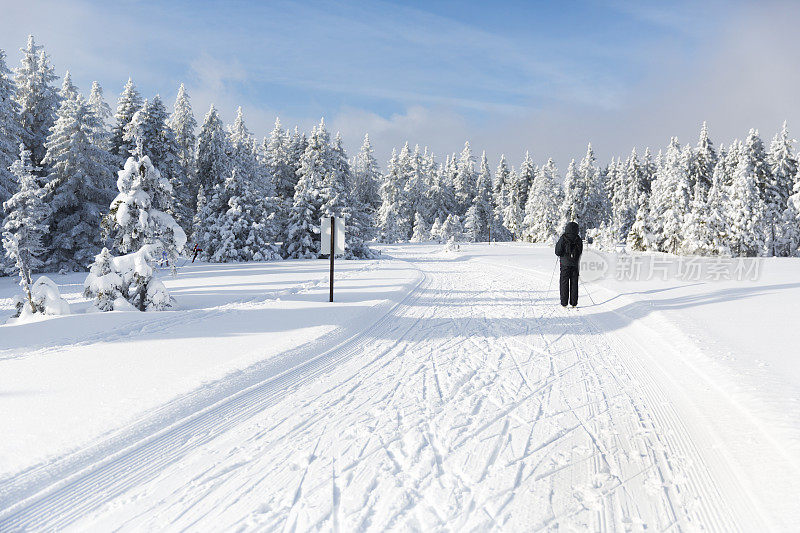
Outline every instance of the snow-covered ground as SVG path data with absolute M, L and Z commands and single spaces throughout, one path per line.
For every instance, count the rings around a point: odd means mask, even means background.
M 437 245 L 389 245 L 380 261 L 338 262 L 337 303 L 327 303 L 326 261 L 186 266 L 175 279 L 164 280 L 180 306 L 168 312 L 86 314 L 80 291 L 83 275 L 53 276 L 72 305 L 73 314 L 25 324 L 0 326 L 0 498 L 0 530 L 34 528 L 158 530 L 165 529 L 499 529 L 678 530 L 789 530 L 800 521 L 800 375 L 794 327 L 800 317 L 800 260 L 765 260 L 755 281 L 601 280 L 586 284 L 579 311 L 557 306 L 552 250 L 537 245 L 468 245 L 449 253 Z M 9 311 L 16 280 L 0 279 L 0 314 Z

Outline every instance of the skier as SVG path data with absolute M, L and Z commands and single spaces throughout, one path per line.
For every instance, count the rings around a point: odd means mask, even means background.
M 555 248 L 555 253 L 560 259 L 560 297 L 562 307 L 567 307 L 568 302 L 574 309 L 577 305 L 578 299 L 579 265 L 580 259 L 583 249 L 583 243 L 579 233 L 579 228 L 577 222 L 570 222 L 566 224 L 564 233 L 559 239 Z

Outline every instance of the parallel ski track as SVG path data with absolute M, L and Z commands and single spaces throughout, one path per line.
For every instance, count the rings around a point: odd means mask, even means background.
M 88 524 L 114 510 L 112 502 L 127 491 L 129 501 L 144 497 L 132 516 L 110 522 L 119 529 L 194 528 L 211 523 L 231 529 L 389 529 L 393 528 L 547 530 L 557 527 L 607 531 L 646 529 L 737 531 L 737 521 L 691 435 L 647 368 L 616 336 L 605 332 L 583 311 L 561 310 L 543 287 L 549 273 L 519 279 L 502 266 L 480 263 L 479 269 L 442 257 L 425 260 L 422 281 L 407 297 L 366 330 L 287 372 L 246 388 L 114 454 L 96 461 L 62 481 L 0 512 L 0 530 L 61 529 L 88 515 Z M 224 458 L 225 444 L 217 442 L 222 459 L 207 465 L 198 454 L 185 474 L 177 464 L 186 454 L 235 428 L 235 445 Z M 178 480 L 192 476 L 162 500 L 141 487 L 163 471 Z M 259 503 L 259 512 L 233 520 L 223 514 L 232 507 Z M 295 392 L 294 413 L 280 415 L 278 400 Z M 304 391 L 315 380 L 327 384 L 322 391 Z M 568 334 L 556 331 L 559 324 L 573 328 Z M 355 426 L 361 432 L 342 434 Z
M 3 501 L 4 509 L 0 510 L 0 531 L 47 530 L 60 530 L 95 508 L 156 475 L 167 465 L 174 463 L 190 450 L 207 442 L 279 400 L 286 390 L 299 387 L 326 373 L 332 368 L 361 351 L 364 337 L 382 334 L 389 335 L 395 332 L 390 318 L 394 311 L 411 306 L 421 297 L 420 288 L 427 283 L 424 273 L 413 289 L 371 326 L 335 346 L 276 376 L 272 376 L 190 415 L 151 435 L 144 437 L 123 449 L 82 466 L 78 471 L 17 502 Z M 49 468 L 43 465 L 31 476 L 37 479 L 46 478 Z M 299 355 L 319 348 L 319 343 L 313 343 L 311 348 L 304 346 L 294 352 Z M 403 332 L 398 332 L 397 343 L 401 342 Z

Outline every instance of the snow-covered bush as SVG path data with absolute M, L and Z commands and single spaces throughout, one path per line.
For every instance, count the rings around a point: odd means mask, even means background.
M 14 299 L 14 304 L 16 309 L 16 313 L 12 318 L 17 318 L 24 319 L 35 314 L 52 315 L 64 315 L 69 314 L 70 310 L 69 303 L 62 299 L 57 285 L 49 278 L 45 276 L 41 276 L 30 288 L 29 294 L 23 294 L 17 295 Z
M 97 256 L 84 283 L 84 295 L 94 299 L 94 306 L 102 311 L 137 309 L 141 311 L 162 310 L 171 305 L 172 300 L 165 286 L 155 275 L 154 264 L 161 255 L 162 247 L 156 243 L 141 247 L 140 251 L 114 258 L 105 247 Z

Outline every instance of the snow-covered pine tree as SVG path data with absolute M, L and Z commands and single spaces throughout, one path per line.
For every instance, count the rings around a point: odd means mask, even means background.
M 767 211 L 762 195 L 760 185 L 764 183 L 765 175 L 765 158 L 762 145 L 756 140 L 757 132 L 751 130 L 748 140 L 739 154 L 739 162 L 734 173 L 726 208 L 726 216 L 730 224 L 730 237 L 731 249 L 736 256 L 743 256 L 750 257 L 758 255 L 764 249 L 766 233 Z
M 100 227 L 102 215 L 112 196 L 113 170 L 113 158 L 107 151 L 93 143 L 93 136 L 98 127 L 98 119 L 82 96 L 78 94 L 75 98 L 63 100 L 59 108 L 56 121 L 45 145 L 46 153 L 43 163 L 51 170 L 46 179 L 46 199 L 52 211 L 45 243 L 48 252 L 46 263 L 47 269 L 81 271 L 86 269 L 102 244 Z
M 194 176 L 195 168 L 195 152 L 197 145 L 196 131 L 198 126 L 191 107 L 190 97 L 183 84 L 181 84 L 175 101 L 172 113 L 167 121 L 167 125 L 172 131 L 178 147 L 178 162 L 185 178 L 184 184 L 175 190 L 176 200 L 184 206 L 188 215 L 193 216 L 196 209 L 196 200 L 198 192 L 198 183 Z M 187 230 L 186 221 L 179 218 L 178 222 Z
M 509 182 L 510 170 L 507 163 L 505 155 L 502 154 L 494 177 L 493 186 L 493 215 L 491 229 L 492 240 L 501 242 L 511 240 L 512 236 L 504 224 L 504 214 L 509 203 Z
M 352 194 L 352 174 L 341 136 L 338 131 L 330 148 L 330 155 L 332 171 L 323 190 L 323 197 L 325 201 L 321 208 L 323 216 L 343 216 L 346 224 L 345 236 L 346 242 L 344 258 L 372 258 L 378 255 L 365 244 L 373 232 L 373 218 L 360 198 Z
M 213 103 L 206 115 L 197 139 L 196 154 L 196 168 L 195 175 L 199 185 L 203 185 L 208 200 L 215 187 L 222 184 L 226 177 L 230 175 L 230 163 L 228 140 L 221 120 Z
M 645 181 L 644 170 L 634 147 L 624 166 L 625 178 L 625 192 L 621 207 L 615 216 L 614 223 L 616 232 L 619 237 L 624 238 L 628 235 L 633 224 L 642 201 L 645 201 L 647 191 Z
M 647 220 L 648 212 L 647 203 L 642 201 L 638 209 L 633 223 L 626 238 L 627 249 L 631 251 L 646 251 L 652 249 L 654 245 L 652 237 Z
M 143 154 L 142 141 L 139 141 L 133 155 L 127 160 L 117 179 L 117 186 L 119 193 L 111 203 L 110 211 L 104 223 L 113 237 L 114 246 L 121 252 L 126 254 L 140 251 L 147 246 L 155 245 L 166 253 L 173 268 L 178 255 L 187 242 L 185 233 L 172 216 L 163 210 L 169 208 L 172 197 L 171 184 L 152 164 L 149 157 Z
M 583 231 L 589 228 L 598 228 L 607 220 L 608 204 L 608 199 L 605 193 L 604 178 L 596 164 L 596 160 L 591 143 L 588 143 L 587 151 L 578 168 L 578 176 L 584 183 L 583 189 L 586 195 L 585 200 L 585 210 L 584 214 L 585 220 L 584 224 L 579 223 Z
M 455 170 L 453 184 L 458 211 L 456 215 L 463 216 L 472 204 L 475 195 L 476 177 L 474 166 L 475 161 L 471 149 L 469 142 L 467 140 L 455 166 Z
M 292 208 L 289 215 L 287 238 L 283 245 L 283 256 L 290 258 L 307 258 L 318 257 L 319 251 L 321 209 L 323 201 L 322 192 L 327 174 L 332 170 L 329 156 L 330 150 L 330 137 L 324 125 L 324 119 L 313 129 L 308 139 L 306 148 L 300 160 L 300 167 L 298 171 L 298 180 L 295 190 Z
M 429 211 L 428 220 L 440 219 L 440 223 L 447 218 L 448 214 L 453 213 L 457 209 L 456 204 L 455 193 L 447 177 L 446 165 L 437 165 L 431 163 L 431 179 L 427 194 L 427 211 Z
M 73 99 L 78 96 L 78 91 L 77 87 L 73 84 L 70 72 L 71 71 L 67 70 L 63 79 L 62 84 L 61 90 L 59 92 L 59 97 L 60 101 L 67 99 Z
M 204 244 L 204 256 L 214 262 L 262 260 L 270 260 L 278 257 L 277 250 L 273 244 L 276 231 L 274 227 L 274 209 L 271 184 L 267 185 L 260 175 L 260 165 L 256 158 L 255 143 L 245 124 L 241 107 L 237 111 L 237 118 L 229 130 L 228 143 L 231 153 L 230 161 L 231 172 L 221 187 L 217 187 L 215 202 L 222 210 L 210 216 L 208 234 Z
M 522 226 L 524 219 L 524 204 L 521 205 L 520 188 L 518 184 L 519 177 L 513 166 L 510 170 L 508 178 L 508 193 L 506 205 L 502 212 L 503 224 L 510 236 L 510 240 L 516 240 L 521 238 L 522 230 Z
M 181 148 L 177 141 L 175 133 L 167 124 L 169 116 L 161 98 L 157 94 L 151 101 L 145 100 L 141 109 L 137 111 L 125 129 L 124 142 L 134 144 L 141 143 L 142 155 L 148 156 L 151 162 L 159 171 L 162 177 L 167 179 L 172 187 L 172 196 L 168 206 L 157 206 L 173 216 L 185 231 L 190 230 L 194 213 L 191 205 L 192 195 L 189 180 L 181 163 Z
M 97 128 L 92 137 L 92 143 L 106 150 L 110 150 L 110 138 L 111 134 L 109 126 L 109 122 L 112 116 L 112 112 L 110 106 L 105 102 L 102 88 L 98 82 L 94 81 L 92 85 L 88 103 L 91 110 L 97 119 L 98 123 Z
M 713 179 L 713 174 L 717 161 L 717 154 L 709 137 L 708 130 L 706 122 L 703 122 L 698 142 L 691 159 L 689 175 L 689 183 L 695 192 L 698 201 L 703 201 L 707 195 Z M 696 183 L 700 185 L 699 189 L 695 188 Z
M 536 167 L 528 151 L 526 151 L 525 157 L 517 174 L 514 182 L 515 186 L 512 193 L 517 197 L 518 204 L 524 219 L 524 210 L 528 200 L 530 190 L 533 184 L 536 174 Z M 521 234 L 522 228 L 519 229 Z M 520 219 L 520 224 L 523 222 Z
M 420 213 L 416 213 L 415 215 L 413 233 L 412 232 L 411 242 L 424 242 L 429 240 L 431 236 L 426 222 L 424 218 Z
M 502 212 L 505 208 L 508 202 L 509 182 L 510 169 L 509 168 L 504 154 L 502 154 L 494 177 L 493 186 L 493 207 L 496 212 Z
M 33 303 L 31 298 L 32 272 L 39 269 L 43 264 L 42 257 L 45 251 L 42 241 L 43 237 L 47 232 L 50 209 L 44 201 L 45 192 L 37 182 L 36 169 L 30 160 L 30 151 L 20 144 L 20 157 L 9 167 L 18 185 L 17 190 L 2 206 L 6 214 L 2 228 L 2 239 L 5 254 L 11 262 L 5 272 L 9 274 L 15 271 L 21 276 L 20 284 L 27 296 L 32 307 Z
M 456 215 L 451 213 L 447 218 L 442 225 L 441 232 L 442 240 L 447 241 L 449 240 L 460 241 L 464 239 L 464 230 L 459 217 Z
M 404 186 L 402 172 L 398 159 L 397 152 L 394 148 L 380 190 L 382 202 L 377 214 L 379 230 L 379 238 L 382 243 L 394 243 L 404 239 L 405 235 L 400 226 L 402 217 L 400 210 L 402 193 Z
M 41 45 L 35 44 L 34 37 L 30 34 L 25 48 L 21 49 L 23 55 L 20 67 L 15 70 L 16 91 L 14 96 L 18 106 L 22 142 L 31 153 L 31 159 L 34 167 L 40 168 L 40 172 L 44 172 L 42 161 L 45 155 L 45 144 L 54 122 L 57 109 L 59 105 L 59 97 L 54 82 L 58 79 L 47 55 Z
M 438 216 L 434 221 L 432 225 L 430 230 L 430 234 L 431 240 L 434 240 L 440 243 L 443 239 L 442 231 L 443 225 L 442 221 Z
M 789 205 L 789 198 L 793 192 L 794 180 L 798 172 L 798 161 L 793 146 L 796 141 L 789 136 L 786 122 L 784 122 L 780 133 L 776 134 L 771 144 L 767 157 L 770 173 L 772 179 L 765 199 L 767 203 L 767 214 L 770 231 L 770 244 L 769 255 L 789 256 L 793 254 L 792 245 L 797 228 L 792 225 L 785 213 Z
M 658 250 L 677 254 L 682 244 L 682 230 L 685 216 L 689 209 L 691 198 L 691 191 L 689 185 L 689 159 L 691 152 L 690 146 L 682 150 L 677 138 L 673 137 L 652 185 L 652 193 L 649 200 L 650 224 L 657 242 Z
M 467 211 L 464 217 L 463 231 L 464 239 L 469 242 L 479 242 L 481 229 L 476 205 L 474 203 Z
M 580 227 L 584 230 L 588 228 L 589 220 L 587 202 L 588 194 L 586 182 L 583 180 L 576 167 L 574 158 L 570 163 L 565 176 L 564 185 L 564 196 L 560 211 L 561 222 L 559 228 L 564 227 L 566 223 L 573 221 L 578 223 Z
M 191 175 L 194 168 L 195 158 L 197 122 L 193 114 L 190 97 L 182 82 L 179 88 L 174 105 L 173 111 L 168 120 L 167 123 L 174 133 L 175 139 L 179 147 L 179 161 L 186 175 Z M 192 189 L 193 194 L 196 189 Z
M 491 235 L 491 226 L 494 215 L 492 204 L 492 182 L 491 173 L 485 151 L 482 153 L 479 171 L 477 178 L 475 197 L 473 202 L 474 222 L 470 228 L 475 241 L 480 242 L 489 242 Z
M 118 100 L 116 112 L 114 116 L 115 120 L 115 124 L 112 128 L 110 142 L 110 153 L 118 158 L 120 165 L 131 155 L 131 150 L 135 148 L 135 144 L 130 140 L 125 141 L 125 132 L 135 113 L 141 109 L 143 103 L 142 99 L 131 78 L 129 78 Z
M 528 199 L 525 210 L 524 231 L 527 240 L 534 242 L 549 242 L 559 233 L 560 229 L 559 225 L 560 217 L 559 209 L 563 200 L 555 164 L 551 158 L 536 174 Z
M 644 154 L 641 165 L 641 175 L 643 188 L 646 194 L 649 195 L 651 191 L 651 186 L 656 174 L 656 167 L 649 147 L 647 147 Z
M 11 197 L 17 190 L 17 183 L 10 169 L 17 159 L 21 137 L 21 129 L 17 121 L 19 111 L 17 103 L 14 99 L 14 87 L 11 72 L 5 64 L 5 52 L 0 49 L 0 206 Z M 0 207 L 0 217 L 4 216 L 2 207 Z M 2 262 L 0 258 L 0 272 L 2 272 Z
M 368 134 L 366 134 L 363 143 L 359 152 L 354 159 L 352 170 L 353 177 L 351 190 L 354 197 L 358 200 L 374 213 L 380 207 L 381 201 L 379 187 L 380 189 L 381 176 L 379 168 Z

